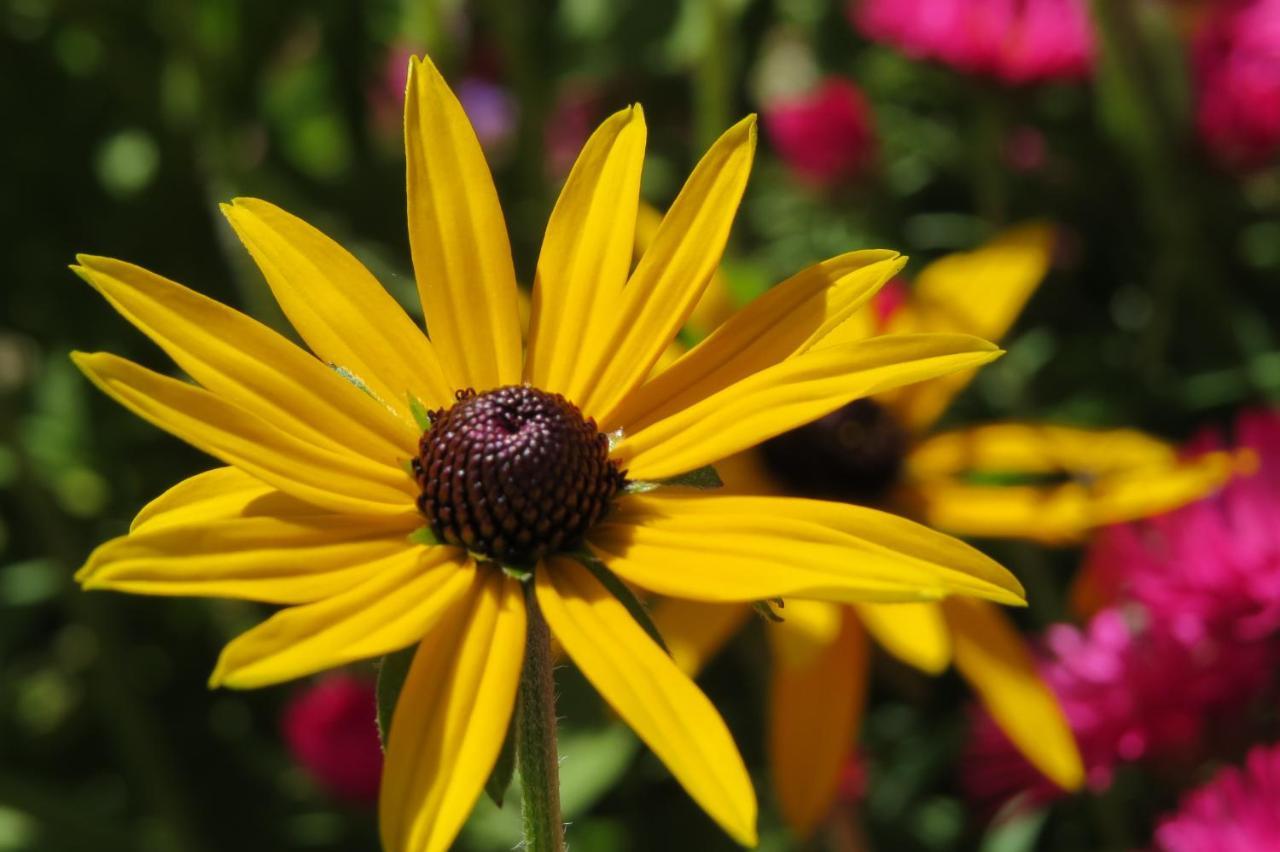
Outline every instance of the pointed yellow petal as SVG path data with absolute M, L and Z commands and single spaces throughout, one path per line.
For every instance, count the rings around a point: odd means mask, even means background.
M 405 134 L 410 245 L 414 269 L 431 339 L 453 385 L 482 391 L 521 381 L 521 341 L 514 270 L 505 223 L 492 177 L 476 136 L 459 102 L 429 58 L 411 59 L 405 105 Z
M 706 663 L 710 661 L 745 623 L 751 614 L 751 608 L 738 604 L 713 604 L 674 598 L 664 598 L 655 604 L 651 611 L 652 619 L 677 666 L 687 675 L 695 678 Z
M 613 708 L 654 752 L 696 802 L 738 842 L 751 847 L 756 841 L 756 800 L 746 768 L 722 719 L 701 691 L 649 637 L 625 609 L 583 566 L 569 558 L 554 558 L 536 573 L 537 598 L 552 632 L 582 672 Z
M 942 611 L 937 604 L 900 604 L 890 605 L 868 604 L 857 605 L 856 610 L 864 626 L 873 639 L 893 656 L 929 674 L 940 674 L 951 662 L 951 638 Z
M 602 426 L 607 432 L 620 427 L 631 433 L 683 409 L 747 377 L 807 350 L 856 312 L 903 263 L 894 253 L 883 251 L 856 251 L 815 265 L 771 289 L 729 319 L 673 365 L 640 387 L 619 405 Z
M 191 384 L 160 375 L 108 353 L 72 353 L 73 361 L 101 390 L 144 419 L 208 453 L 301 500 L 338 512 L 408 517 L 413 514 L 416 488 L 408 474 L 394 465 L 377 464 L 363 458 L 318 447 L 291 436 L 237 406 Z
M 466 592 L 477 569 L 461 549 L 446 547 L 423 548 L 403 542 L 402 553 L 384 561 L 379 571 L 341 593 L 312 603 L 286 608 L 225 646 L 210 680 L 211 687 L 254 688 L 298 678 L 322 670 L 400 650 L 419 640 Z
M 195 475 L 178 483 L 143 507 L 135 517 L 130 527 L 131 532 L 216 518 L 233 517 L 242 514 L 257 500 L 279 493 L 275 488 L 233 467 L 220 467 Z
M 561 393 L 572 400 L 585 398 L 590 371 L 605 355 L 605 345 L 630 267 L 646 135 L 642 110 L 637 105 L 608 118 L 587 142 L 570 173 L 547 226 L 535 276 L 526 379 L 541 389 Z
M 976 691 L 995 721 L 1028 760 L 1055 783 L 1067 790 L 1079 789 L 1083 785 L 1084 773 L 1081 758 L 1069 725 L 1053 693 L 1038 675 L 1033 658 L 1017 631 L 997 609 L 979 601 L 956 598 L 944 602 L 943 607 L 953 633 L 955 666 Z
M 124 316 L 162 347 L 184 371 L 209 391 L 302 440 L 332 450 L 343 450 L 389 464 L 414 449 L 416 437 L 414 430 L 329 367 L 252 318 L 139 267 L 116 260 L 80 255 L 75 270 Z
M 341 367 L 359 378 L 378 398 L 412 424 L 406 396 L 412 394 L 431 410 L 451 403 L 454 389 L 446 379 L 437 355 L 427 337 L 360 261 L 316 228 L 268 202 L 251 198 L 240 198 L 221 209 L 257 263 L 286 316 L 314 353 L 324 362 Z
M 75 578 L 87 589 L 109 589 L 143 594 L 230 597 L 274 603 L 303 603 L 338 594 L 380 570 L 385 561 L 405 551 L 407 534 L 420 523 L 420 519 L 382 519 L 326 512 L 267 486 L 233 468 L 221 468 L 187 479 L 144 508 L 127 536 L 118 537 L 96 548 Z
M 968 545 L 907 520 L 871 509 L 845 504 L 787 498 L 658 494 L 628 496 L 589 535 L 588 544 L 621 578 L 661 595 L 714 602 L 752 601 L 793 596 L 846 602 L 935 600 L 947 593 L 971 594 L 1011 604 L 1023 601 L 1021 586 L 1005 569 Z
M 383 848 L 391 852 L 446 852 L 473 807 L 495 763 L 512 716 L 524 653 L 526 614 L 519 583 L 495 571 L 481 571 L 472 594 L 426 634 L 418 648 L 394 712 L 380 794 L 379 819 Z
M 96 548 L 76 577 L 86 589 L 108 589 L 139 594 L 238 598 L 280 604 L 306 603 L 341 593 L 399 560 L 408 546 L 405 524 L 371 523 L 356 516 L 327 514 L 311 508 L 311 515 L 285 518 L 266 515 L 213 519 L 151 527 L 111 540 Z
M 718 269 L 713 275 L 706 289 L 683 326 L 685 332 L 697 341 L 706 336 L 734 313 L 735 307 L 724 272 Z M 663 213 L 642 200 L 637 211 L 634 258 L 637 262 L 653 243 L 662 222 Z
M 836 635 L 804 664 L 789 662 L 785 656 L 776 656 L 771 686 L 769 756 L 775 790 L 784 819 L 800 839 L 807 839 L 831 809 L 838 786 L 842 764 L 851 755 L 865 702 L 868 668 L 867 641 L 851 612 L 842 607 Z
M 583 411 L 602 422 L 611 420 L 610 411 L 645 378 L 692 311 L 718 264 L 750 170 L 756 137 L 754 117 L 749 117 L 728 130 L 710 149 L 688 179 L 624 289 L 617 314 L 611 321 L 605 358 L 593 365 L 594 371 L 582 385 L 587 395 L 576 401 Z
M 893 387 L 988 362 L 1002 354 L 994 346 L 978 339 L 959 335 L 882 336 L 859 343 L 816 348 L 745 378 L 624 438 L 611 454 L 637 479 L 660 479 L 696 469 L 817 419 L 858 398 Z
M 1053 227 L 1044 223 L 1030 223 L 1007 230 L 974 251 L 949 255 L 927 266 L 917 277 L 910 302 L 890 318 L 889 333 L 950 332 L 970 334 L 997 342 L 1003 337 L 1049 270 L 1054 240 Z M 971 381 L 974 371 L 966 371 L 887 394 L 884 401 L 906 426 L 921 433 L 934 423 L 957 393 Z

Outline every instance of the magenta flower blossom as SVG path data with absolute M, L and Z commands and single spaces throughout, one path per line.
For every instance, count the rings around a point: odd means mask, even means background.
M 283 736 L 293 757 L 321 787 L 338 799 L 355 804 L 371 804 L 377 801 L 383 759 L 376 726 L 376 699 L 374 685 L 369 680 L 344 674 L 334 674 L 310 683 L 298 691 L 287 706 L 282 721 Z
M 1245 646 L 1219 643 L 1206 638 L 1189 645 L 1160 629 L 1139 606 L 1103 610 L 1083 628 L 1062 624 L 1047 631 L 1041 673 L 1058 698 L 1079 744 L 1090 788 L 1100 791 L 1109 786 L 1115 769 L 1126 762 L 1145 761 L 1158 764 L 1176 764 L 1197 756 L 1209 724 L 1242 705 L 1266 682 L 1275 653 L 1274 646 L 1256 643 Z M 976 799 L 996 804 L 1024 791 L 1043 802 L 1064 794 L 1028 764 L 985 713 L 978 714 L 964 769 L 966 785 Z
M 1142 604 L 1163 627 L 1189 645 L 1207 637 L 1246 642 L 1280 633 L 1280 512 L 1280 411 L 1243 412 L 1236 422 L 1235 445 L 1251 453 L 1258 470 L 1236 478 L 1221 492 L 1155 519 L 1106 528 L 1096 538 L 1086 561 L 1087 580 L 1106 597 L 1132 600 Z M 1193 454 L 1223 447 L 1220 436 L 1207 432 L 1190 445 Z
M 855 0 L 847 7 L 856 28 L 868 38 L 896 46 L 912 57 L 940 61 L 963 72 L 988 76 L 1009 85 L 1056 80 L 1076 80 L 1090 77 L 1094 64 L 1095 44 L 1085 0 Z
M 1155 848 L 1161 852 L 1269 852 L 1280 848 L 1280 745 L 1257 746 L 1248 753 L 1244 767 L 1224 769 L 1207 784 L 1183 797 L 1179 812 L 1160 820 L 1155 835 Z
M 875 139 L 871 112 L 860 90 L 849 80 L 838 77 L 828 77 L 812 90 L 797 97 L 777 99 L 766 105 L 763 114 L 763 125 L 769 141 L 787 166 L 804 181 L 821 184 L 851 178 L 868 166 L 874 157 Z
M 1198 100 L 1196 122 L 1202 139 L 1214 157 L 1230 167 L 1246 168 L 1262 165 L 1280 152 L 1280 0 L 1226 0 L 1217 4 L 1195 39 L 1194 54 Z
M 1280 661 L 1280 411 L 1251 411 L 1237 418 L 1234 444 L 1256 469 L 1240 476 L 1216 494 L 1160 517 L 1107 528 L 1095 538 L 1086 566 L 1087 586 L 1104 607 L 1083 629 L 1059 624 L 1046 633 L 1042 674 L 1058 696 L 1077 739 L 1093 788 L 1106 787 L 1116 766 L 1133 761 L 1162 764 L 1188 759 L 1203 751 L 1214 723 L 1240 709 L 1269 682 Z M 995 802 L 1026 789 L 1047 798 L 1056 790 L 1025 763 L 988 718 L 977 719 L 966 778 L 976 797 Z M 1187 448 L 1191 455 L 1223 448 L 1221 436 L 1207 432 Z

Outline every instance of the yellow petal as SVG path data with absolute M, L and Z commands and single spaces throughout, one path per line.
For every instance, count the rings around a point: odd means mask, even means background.
M 73 361 L 100 389 L 139 416 L 208 453 L 305 502 L 337 511 L 358 514 L 412 516 L 416 489 L 409 475 L 395 466 L 374 463 L 368 459 L 322 448 L 295 438 L 241 408 L 191 384 L 160 375 L 111 354 L 73 353 Z
M 327 449 L 346 450 L 390 465 L 414 447 L 416 435 L 407 425 L 340 375 L 275 332 L 250 317 L 140 267 L 112 259 L 78 255 L 79 266 L 72 269 L 106 298 L 120 313 L 164 349 L 182 369 L 205 388 L 296 437 Z
M 481 571 L 473 593 L 448 616 L 439 620 L 420 643 L 393 714 L 380 794 L 379 819 L 383 848 L 389 852 L 442 852 L 450 848 L 475 803 L 495 763 L 512 716 L 524 653 L 526 614 L 519 583 L 495 571 Z
M 514 270 L 505 222 L 491 175 L 476 136 L 459 102 L 428 57 L 411 59 L 405 105 L 405 134 L 410 245 L 414 269 L 431 339 L 452 385 L 482 391 L 519 382 L 521 375 L 521 342 Z
M 233 517 L 243 513 L 257 500 L 279 493 L 275 488 L 233 467 L 219 467 L 185 479 L 172 487 L 143 507 L 135 517 L 130 527 L 130 532 L 215 518 Z
M 451 403 L 454 389 L 447 381 L 435 350 L 425 335 L 361 262 L 316 228 L 266 201 L 241 197 L 221 209 L 257 263 L 286 316 L 314 353 L 327 363 L 346 369 L 363 381 L 378 398 L 412 423 L 406 395 L 412 394 L 431 410 Z
M 554 558 L 536 573 L 537 598 L 552 632 L 575 663 L 617 713 L 657 755 L 696 802 L 738 842 L 751 847 L 756 841 L 756 802 L 750 779 L 730 734 L 720 716 L 700 690 L 648 636 L 617 599 L 607 592 L 582 565 L 569 558 Z
M 271 603 L 306 603 L 340 593 L 402 559 L 410 530 L 402 523 L 374 522 L 357 516 L 328 514 L 309 507 L 309 514 L 277 517 L 266 504 L 261 514 L 233 515 L 153 525 L 109 541 L 95 549 L 76 577 L 86 589 L 108 589 L 139 594 L 241 598 Z M 306 505 L 279 495 L 291 505 L 285 509 Z
M 380 518 L 331 513 L 294 498 L 234 468 L 223 467 L 184 480 L 148 504 L 135 519 L 128 534 L 98 546 L 75 577 L 88 589 L 102 588 L 145 594 L 232 597 L 275 603 L 303 603 L 343 591 L 381 568 L 382 561 L 404 551 L 408 533 L 421 522 L 415 518 Z
M 909 484 L 903 495 L 930 524 L 966 535 L 1027 538 L 1050 544 L 1075 542 L 1096 526 L 1131 520 L 1170 510 L 1218 489 L 1233 474 L 1238 462 L 1229 453 L 1212 453 L 1192 459 L 1180 460 L 1173 446 L 1134 430 L 1095 430 L 1039 424 L 999 423 L 940 434 L 919 444 L 908 457 L 906 467 Z M 968 473 L 1021 476 L 1057 475 L 1070 478 L 1063 482 L 1000 485 L 970 482 L 961 477 Z
M 1049 270 L 1054 240 L 1053 228 L 1045 223 L 1030 223 L 1007 230 L 974 251 L 949 255 L 927 266 L 917 277 L 910 301 L 890 318 L 887 330 L 892 333 L 931 332 L 952 332 L 970 334 L 999 342 Z M 956 394 L 971 381 L 974 371 L 965 371 L 886 395 L 885 401 L 903 424 L 916 431 L 923 431 L 935 422 Z
M 605 345 L 630 268 L 646 134 L 642 109 L 635 105 L 608 118 L 587 142 L 570 173 L 548 223 L 535 276 L 526 379 L 535 386 L 575 400 L 585 398 L 590 371 L 605 355 Z
M 859 343 L 817 348 L 751 375 L 684 408 L 673 411 L 651 425 L 625 436 L 612 455 L 637 479 L 658 479 L 690 471 L 763 442 L 767 439 L 817 419 L 858 398 L 889 388 L 989 362 L 1002 354 L 994 346 L 978 339 L 959 335 L 906 335 L 877 337 Z
M 1122 429 L 1107 430 L 1087 429 L 1043 423 L 1001 422 L 937 433 L 919 442 L 913 449 L 907 461 L 907 474 L 920 478 L 971 472 L 998 473 L 1071 473 L 1095 476 L 1120 470 L 1172 465 L 1177 459 L 1177 451 L 1170 444 L 1136 430 Z
M 664 219 L 649 249 L 645 252 L 626 285 L 605 346 L 606 357 L 595 364 L 589 378 L 581 385 L 587 395 L 576 402 L 599 422 L 609 422 L 612 409 L 649 375 L 650 371 L 691 312 L 718 264 L 751 167 L 756 137 L 754 117 L 749 117 L 726 131 L 697 165 Z
M 762 453 L 756 447 L 716 461 L 714 467 L 724 485 L 720 493 L 727 494 L 766 496 L 788 496 L 784 485 L 780 483 L 766 464 Z
M 951 658 L 951 642 L 948 628 L 941 609 L 937 604 L 905 604 L 887 605 L 865 604 L 856 606 L 858 615 L 867 631 L 884 649 L 899 659 L 929 674 L 940 674 L 949 665 Z
M 1084 779 L 1082 761 L 1069 725 L 1053 693 L 1038 675 L 1033 658 L 1017 631 L 998 610 L 982 602 L 957 598 L 944 602 L 943 607 L 953 635 L 955 664 L 960 673 L 974 688 L 995 721 L 1028 760 L 1055 783 L 1067 790 L 1079 789 Z
M 831 809 L 837 790 L 842 766 L 853 749 L 865 702 L 868 668 L 868 651 L 865 637 L 848 608 L 840 608 L 841 618 L 836 636 L 802 666 L 776 656 L 771 686 L 769 754 L 775 790 L 784 819 L 801 840 L 809 836 Z
M 655 493 L 628 497 L 589 534 L 588 544 L 621 578 L 658 594 L 714 602 L 745 602 L 792 596 L 845 602 L 934 600 L 948 593 L 970 594 L 1008 603 L 1021 603 L 1024 596 L 1016 579 L 988 557 L 959 541 L 893 515 L 854 505 L 788 498 Z
M 628 434 L 691 405 L 756 373 L 804 352 L 851 316 L 904 263 L 892 252 L 864 251 L 851 253 L 814 265 L 770 290 L 728 320 L 673 365 L 640 387 L 619 405 L 602 426 L 607 431 L 622 427 Z
M 239 636 L 224 648 L 209 682 L 212 687 L 253 688 L 290 680 L 357 660 L 371 658 L 402 649 L 417 641 L 465 595 L 477 569 L 461 549 L 446 547 L 425 548 L 404 543 L 400 554 L 383 562 L 381 569 L 339 594 L 315 602 L 285 609 Z
M 671 656 L 680 670 L 692 677 L 696 677 L 706 663 L 715 657 L 751 616 L 751 608 L 738 604 L 712 604 L 682 599 L 664 598 L 655 604 L 651 611 L 651 617 Z
M 684 325 L 684 331 L 695 340 L 700 340 L 726 320 L 734 313 L 735 307 L 724 272 L 718 269 L 713 275 L 708 285 Z M 663 213 L 642 200 L 637 211 L 634 258 L 638 261 L 653 243 L 663 219 Z

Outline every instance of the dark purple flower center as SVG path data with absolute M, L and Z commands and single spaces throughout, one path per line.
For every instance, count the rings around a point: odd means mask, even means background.
M 885 408 L 867 399 L 860 399 L 816 421 L 768 440 L 761 445 L 762 454 L 771 473 L 791 491 L 801 496 L 868 505 L 882 504 L 900 475 L 907 445 L 907 434 Z
M 413 468 L 421 490 L 418 505 L 435 535 L 444 543 L 463 546 L 480 555 L 507 563 L 525 564 L 578 544 L 586 530 L 602 518 L 626 477 L 608 457 L 608 438 L 566 398 L 527 386 L 508 386 L 479 394 L 469 390 L 457 392 L 455 405 L 429 413 L 432 427 L 423 434 Z

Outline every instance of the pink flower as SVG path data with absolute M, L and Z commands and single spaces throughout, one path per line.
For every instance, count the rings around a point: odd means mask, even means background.
M 1094 40 L 1085 0 L 854 0 L 848 8 L 855 26 L 869 39 L 894 45 L 915 58 L 938 60 L 963 72 L 986 75 L 1008 84 L 1083 79 L 1091 75 L 1094 62 Z
M 1155 620 L 1188 644 L 1206 637 L 1245 642 L 1280 633 L 1280 511 L 1280 411 L 1253 411 L 1240 414 L 1236 424 L 1235 446 L 1252 451 L 1258 469 L 1251 475 L 1240 475 L 1217 494 L 1157 518 L 1108 528 L 1098 534 L 1089 553 L 1085 569 L 1091 585 L 1113 599 L 1121 597 L 1142 603 Z M 1221 448 L 1223 443 L 1216 433 L 1206 433 L 1191 444 L 1192 453 Z
M 804 180 L 820 184 L 847 179 L 862 171 L 874 157 L 875 141 L 872 117 L 863 95 L 851 81 L 838 77 L 828 77 L 808 93 L 792 98 L 781 98 L 768 104 L 763 112 L 763 125 L 769 140 L 787 166 Z
M 1248 754 L 1244 768 L 1231 767 L 1220 772 L 1209 783 L 1185 796 L 1178 812 L 1161 820 L 1155 832 L 1156 849 L 1162 852 L 1269 852 L 1280 848 L 1280 745 L 1254 747 Z
M 1109 786 L 1114 770 L 1121 764 L 1138 761 L 1160 764 L 1179 764 L 1197 755 L 1212 721 L 1241 706 L 1266 682 L 1277 653 L 1274 645 L 1258 643 L 1242 646 L 1205 639 L 1189 645 L 1159 628 L 1139 606 L 1103 610 L 1084 628 L 1061 624 L 1047 631 L 1041 674 L 1057 696 L 1079 745 L 1090 787 L 1099 791 Z M 966 785 L 977 799 L 997 803 L 1027 790 L 1039 801 L 1059 797 L 1062 792 L 1030 766 L 985 713 L 978 713 L 964 771 Z
M 376 726 L 376 698 L 374 685 L 368 680 L 344 674 L 333 674 L 306 685 L 297 692 L 286 708 L 282 721 L 283 735 L 293 757 L 320 786 L 339 799 L 358 804 L 370 804 L 377 800 L 382 764 L 382 754 Z
M 1194 54 L 1198 98 L 1197 121 L 1199 133 L 1211 153 L 1225 165 L 1244 168 L 1262 165 L 1280 150 L 1280 0 L 1232 0 L 1217 4 L 1195 39 Z

